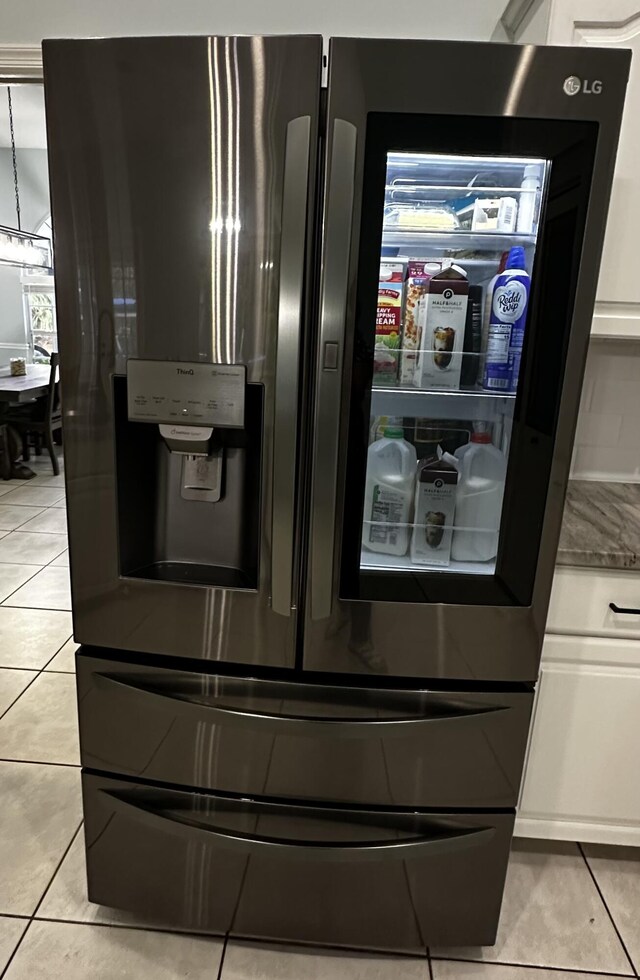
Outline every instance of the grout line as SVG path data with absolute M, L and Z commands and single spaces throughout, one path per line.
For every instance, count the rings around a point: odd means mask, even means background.
M 56 607 L 28 606 L 19 606 L 7 605 L 6 601 L 0 604 L 0 609 L 5 608 L 20 609 L 32 611 L 40 611 L 61 612 L 72 613 L 71 609 Z M 28 584 L 29 579 L 24 585 Z M 44 568 L 48 566 L 43 566 Z
M 12 962 L 23 942 L 31 926 L 33 919 L 29 919 L 25 928 L 9 958 L 4 968 L 0 974 L 0 980 L 6 976 Z
M 66 768 L 82 769 L 81 763 L 76 764 L 70 763 L 65 763 L 41 760 L 32 760 L 9 758 L 4 758 L 0 757 L 0 763 L 10 763 L 34 765 L 56 766 Z M 65 675 L 69 677 L 73 675 Z
M 24 914 L 15 913 L 7 912 L 0 912 L 0 918 L 21 919 L 30 920 L 31 916 Z
M 430 980 L 434 980 L 434 975 L 429 946 L 426 950 L 427 959 L 429 975 Z
M 83 926 L 89 928 L 112 929 L 145 932 L 155 932 L 168 935 L 192 937 L 194 938 L 224 940 L 224 935 L 220 933 L 180 930 L 166 926 L 149 924 L 105 922 L 96 920 L 86 920 L 70 918 L 61 919 L 57 917 L 34 914 L 32 921 L 53 923 L 58 924 Z
M 222 980 L 223 970 L 227 947 L 229 939 L 229 934 L 227 933 L 224 938 L 223 948 L 220 960 L 219 968 L 216 980 Z
M 40 898 L 32 915 L 32 920 L 37 917 L 37 913 L 43 902 L 60 868 L 82 828 L 83 824 L 83 820 L 82 819 L 72 836 L 59 861 L 56 866 L 50 879 Z
M 8 600 L 15 595 L 22 587 L 30 582 L 38 574 L 44 569 L 45 565 L 34 564 L 28 563 L 30 564 L 19 565 L 19 567 L 32 567 L 38 569 L 5 597 L 0 603 L 0 607 L 5 606 Z M 30 607 L 12 607 L 15 608 L 32 608 Z M 2 563 L 5 564 L 14 564 L 12 563 Z
M 0 721 L 7 714 L 22 696 L 31 686 L 39 676 L 42 671 L 38 670 L 33 678 L 29 682 L 25 687 L 17 696 L 0 715 Z M 8 760 L 0 759 L 0 761 L 14 761 L 12 760 Z M 13 669 L 11 668 L 1 668 L 4 669 Z
M 600 978 L 621 978 L 621 980 L 633 980 L 635 974 L 625 974 L 592 969 L 581 967 L 555 966 L 497 960 L 464 959 L 460 957 L 430 956 L 431 961 L 455 962 L 480 964 L 484 966 L 509 967 L 525 970 L 534 970 L 572 974 L 576 974 L 580 976 L 594 976 Z
M 637 976 L 636 968 L 631 957 L 602 891 L 600 887 L 594 872 L 590 865 L 581 843 L 577 842 L 577 846 L 587 868 L 596 889 L 607 913 L 624 952 L 631 967 L 634 976 Z

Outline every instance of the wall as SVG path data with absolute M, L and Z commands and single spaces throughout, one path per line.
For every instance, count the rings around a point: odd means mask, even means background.
M 168 0 L 24 0 L 0 0 L 0 44 L 38 44 L 45 37 L 117 36 L 130 34 L 267 33 L 322 33 L 326 35 L 417 37 L 473 39 L 489 39 L 504 6 L 505 0 L 431 0 L 396 0 L 392 5 L 386 0 L 323 0 L 322 4 L 299 0 L 186 0 L 180 3 Z
M 34 232 L 50 211 L 46 149 L 18 149 L 17 154 L 21 206 L 22 228 Z M 0 364 L 6 364 L 10 357 L 23 353 L 26 342 L 22 303 L 21 270 L 13 267 L 0 266 Z M 11 150 L 0 148 L 0 224 L 16 227 L 16 215 Z
M 573 478 L 640 482 L 640 342 L 592 341 L 590 346 L 575 444 L 572 471 Z

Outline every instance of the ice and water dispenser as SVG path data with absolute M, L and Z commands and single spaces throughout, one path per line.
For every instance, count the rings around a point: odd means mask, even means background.
M 114 378 L 120 572 L 123 576 L 224 587 L 257 589 L 261 469 L 262 419 L 262 386 L 246 382 L 246 366 L 195 362 L 128 359 L 126 376 Z

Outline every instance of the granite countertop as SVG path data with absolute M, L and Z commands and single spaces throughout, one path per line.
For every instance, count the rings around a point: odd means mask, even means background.
M 591 481 L 569 481 L 557 559 L 557 564 L 622 569 L 640 568 L 640 484 Z

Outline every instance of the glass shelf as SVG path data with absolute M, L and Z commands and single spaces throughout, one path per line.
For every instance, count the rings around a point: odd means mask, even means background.
M 468 562 L 451 560 L 449 566 L 412 562 L 410 555 L 399 556 L 376 553 L 362 549 L 361 554 L 360 565 L 363 570 L 392 571 L 412 572 L 416 574 L 440 572 L 444 574 L 494 575 L 495 571 L 495 559 L 484 562 Z
M 447 230 L 440 231 L 420 230 L 408 226 L 405 228 L 388 226 L 383 228 L 382 247 L 396 246 L 408 249 L 415 245 L 425 245 L 453 249 L 477 249 L 493 250 L 497 252 L 506 251 L 513 245 L 534 246 L 536 239 L 535 235 L 488 231 Z
M 481 389 L 472 391 L 458 390 L 441 390 L 394 387 L 375 387 L 371 388 L 371 411 L 373 415 L 404 416 L 424 417 L 433 414 L 437 417 L 445 412 L 448 419 L 496 421 L 511 413 L 516 394 L 495 394 Z

